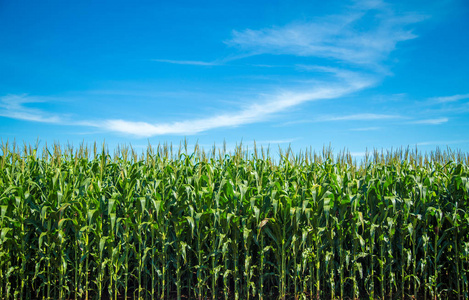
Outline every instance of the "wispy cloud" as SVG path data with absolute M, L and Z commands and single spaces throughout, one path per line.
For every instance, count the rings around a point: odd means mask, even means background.
M 431 146 L 438 145 L 445 145 L 456 144 L 469 143 L 469 140 L 451 140 L 449 141 L 431 141 L 419 142 L 415 144 L 418 146 L 426 146 L 433 145 Z
M 9 95 L 0 97 L 0 116 L 10 118 L 22 120 L 35 122 L 50 123 L 58 123 L 62 122 L 62 118 L 58 116 L 44 111 L 36 108 L 32 108 L 27 106 L 28 104 L 37 103 L 42 103 L 46 101 L 33 97 L 29 97 L 24 94 L 22 95 Z
M 311 119 L 305 120 L 298 120 L 286 122 L 281 125 L 284 126 L 294 125 L 307 123 L 330 122 L 355 121 L 377 121 L 384 120 L 403 119 L 407 118 L 401 115 L 387 114 L 361 113 L 363 114 L 359 114 L 341 115 L 340 116 L 334 115 L 327 115 L 317 116 Z M 351 131 L 369 131 L 380 130 L 382 127 L 362 127 L 360 128 L 356 128 L 348 129 Z
M 325 116 L 318 119 L 318 121 L 361 121 L 380 120 L 399 119 L 403 118 L 403 117 L 399 115 L 379 114 L 368 113 L 365 113 L 361 114 L 356 114 L 340 116 Z
M 153 61 L 162 63 L 199 66 L 210 66 L 223 65 L 227 62 L 258 54 L 291 55 L 305 57 L 315 57 L 328 59 L 328 67 L 291 64 L 307 70 L 323 73 L 319 78 L 311 78 L 315 85 L 305 82 L 292 88 L 284 87 L 282 91 L 260 94 L 253 97 L 252 104 L 243 106 L 237 110 L 224 112 L 203 118 L 170 122 L 147 122 L 122 119 L 86 120 L 65 123 L 63 118 L 24 106 L 29 100 L 10 100 L 2 98 L 0 115 L 32 121 L 80 125 L 98 128 L 104 130 L 141 137 L 149 137 L 159 135 L 191 135 L 218 128 L 226 128 L 266 121 L 277 114 L 284 113 L 306 102 L 341 98 L 374 85 L 383 76 L 384 62 L 399 42 L 408 40 L 416 37 L 408 27 L 422 20 L 422 15 L 396 13 L 389 4 L 378 1 L 358 1 L 341 14 L 329 16 L 309 22 L 294 22 L 284 26 L 259 29 L 247 29 L 240 31 L 233 31 L 232 37 L 226 44 L 244 50 L 243 54 L 234 54 L 223 59 L 213 61 L 154 59 Z M 313 117 L 314 122 L 383 120 L 403 118 L 398 115 L 362 113 L 342 116 Z M 332 76 L 322 76 L 325 72 Z
M 274 145 L 285 144 L 289 144 L 299 139 L 300 138 L 291 138 L 293 139 L 289 139 L 273 140 L 266 140 L 256 141 L 256 145 L 260 146 L 261 145 Z
M 435 97 L 430 99 L 432 100 L 439 103 L 443 103 L 454 102 L 466 99 L 469 99 L 469 94 L 459 94 L 457 95 L 441 97 Z
M 362 128 L 353 128 L 349 130 L 351 131 L 376 131 L 381 129 L 381 127 L 364 127 Z
M 248 29 L 241 31 L 233 31 L 233 37 L 225 43 L 229 45 L 240 48 L 249 52 L 253 55 L 268 53 L 273 54 L 284 54 L 300 56 L 311 56 L 335 59 L 356 65 L 375 65 L 386 59 L 395 48 L 397 43 L 415 38 L 417 36 L 407 26 L 421 21 L 426 17 L 410 13 L 406 14 L 398 13 L 382 1 L 359 1 L 342 15 L 333 15 L 310 22 L 297 22 L 281 27 L 273 27 L 256 30 Z M 363 23 L 373 20 L 371 25 L 367 25 L 368 30 L 363 30 Z
M 366 152 L 350 152 L 350 154 L 351 156 L 356 158 L 359 157 L 363 157 L 368 153 Z
M 268 95 L 259 96 L 258 100 L 233 112 L 225 112 L 209 117 L 177 122 L 155 123 L 132 121 L 121 119 L 99 120 L 70 120 L 62 116 L 54 115 L 38 109 L 29 108 L 24 105 L 30 103 L 45 102 L 34 97 L 24 95 L 18 96 L 7 96 L 0 98 L 0 116 L 31 121 L 54 123 L 65 125 L 77 125 L 97 128 L 108 131 L 132 135 L 138 137 L 149 137 L 159 135 L 191 135 L 218 128 L 235 127 L 265 121 L 275 114 L 285 112 L 294 107 L 310 101 L 339 98 L 370 86 L 374 83 L 364 78 L 338 78 L 335 83 L 325 82 L 319 87 L 302 91 L 282 91 Z
M 437 118 L 435 119 L 427 119 L 410 122 L 412 124 L 416 124 L 433 125 L 437 125 L 445 123 L 449 121 L 449 119 L 447 118 Z
M 50 99 L 41 97 L 31 96 L 24 94 L 19 95 L 7 95 L 0 98 L 0 117 L 3 117 L 20 120 L 43 123 L 48 123 L 60 125 L 94 127 L 101 127 L 101 122 L 76 119 L 72 120 L 70 114 L 61 114 L 49 112 L 43 109 L 28 107 L 28 105 L 35 104 L 41 104 L 51 103 Z
M 218 62 L 210 62 L 200 61 L 182 60 L 178 60 L 158 59 L 152 59 L 152 61 L 174 64 L 185 65 L 205 66 L 216 66 L 221 64 Z
M 158 123 L 154 124 L 146 122 L 136 122 L 124 120 L 107 120 L 95 125 L 111 131 L 143 137 L 148 137 L 158 135 L 191 135 L 217 128 L 236 127 L 241 125 L 255 123 L 264 121 L 274 114 L 282 112 L 306 102 L 320 100 L 338 98 L 369 86 L 369 82 L 354 81 L 347 84 L 337 85 L 331 85 L 304 92 L 293 92 L 287 91 L 272 95 L 266 96 L 264 101 L 254 103 L 243 108 L 236 112 L 230 113 L 223 113 L 218 115 L 205 118 L 169 123 Z
M 358 78 L 366 79 L 370 81 L 376 81 L 376 75 L 369 74 L 365 72 L 363 72 L 341 68 L 328 66 L 314 65 L 307 65 L 297 64 L 296 68 L 305 70 L 309 71 L 313 71 L 321 73 L 327 73 L 332 74 L 335 78 L 344 80 L 348 82 L 354 81 L 357 77 Z

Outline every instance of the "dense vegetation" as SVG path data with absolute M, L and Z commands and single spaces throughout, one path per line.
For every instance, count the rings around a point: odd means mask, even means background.
M 465 153 L 437 150 L 427 155 L 408 149 L 386 152 L 374 152 L 358 164 L 345 151 L 334 158 L 331 149 L 325 149 L 319 154 L 311 152 L 296 155 L 280 151 L 280 159 L 272 160 L 264 150 L 242 151 L 241 145 L 231 154 L 215 149 L 207 154 L 196 147 L 190 156 L 184 147 L 173 154 L 171 146 L 165 145 L 138 155 L 130 148 L 121 148 L 114 154 L 87 147 L 61 149 L 57 145 L 50 149 L 24 148 L 3 144 L 0 160 L 0 299 L 99 299 L 103 298 L 166 299 L 305 299 L 400 298 L 468 298 L 469 244 L 469 157 Z

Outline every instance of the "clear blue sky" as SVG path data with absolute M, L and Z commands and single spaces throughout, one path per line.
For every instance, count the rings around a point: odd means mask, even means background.
M 423 151 L 447 147 L 469 151 L 469 2 L 464 0 L 412 1 L 303 1 L 281 0 L 257 1 L 98 1 L 94 0 L 66 1 L 0 0 L 0 138 L 4 141 L 50 144 L 54 142 L 78 144 L 106 141 L 110 147 L 120 144 L 131 144 L 137 148 L 161 142 L 178 143 L 187 136 L 190 145 L 197 142 L 205 148 L 225 142 L 231 147 L 242 140 L 245 145 L 253 144 L 291 146 L 296 152 L 310 146 L 317 149 L 330 143 L 335 150 L 346 148 L 359 157 L 367 148 L 387 149 L 417 145 Z

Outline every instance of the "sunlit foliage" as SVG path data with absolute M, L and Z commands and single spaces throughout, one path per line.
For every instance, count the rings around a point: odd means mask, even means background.
M 265 149 L 243 150 L 241 145 L 232 153 L 215 148 L 205 152 L 197 146 L 191 151 L 183 144 L 176 152 L 171 145 L 162 145 L 139 154 L 130 147 L 121 147 L 112 156 L 104 148 L 86 147 L 60 149 L 58 145 L 42 149 L 3 144 L 0 159 L 0 299 L 7 299 L 182 299 L 364 299 L 419 298 L 468 297 L 469 243 L 469 173 L 467 153 L 437 150 L 427 155 L 408 149 L 367 154 L 359 164 L 345 151 L 335 156 L 329 147 L 318 153 L 309 151 L 295 155 L 290 151 L 279 150 L 279 159 L 273 159 Z

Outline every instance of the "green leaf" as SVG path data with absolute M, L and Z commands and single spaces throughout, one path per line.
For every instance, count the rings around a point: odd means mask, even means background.
M 114 231 L 115 226 L 116 222 L 116 213 L 110 213 L 111 226 L 111 230 Z
M 99 249 L 100 253 L 103 253 L 105 245 L 107 241 L 108 237 L 104 236 L 102 237 L 101 238 L 99 244 Z
M 10 228 L 6 227 L 8 228 L 3 228 L 1 229 L 0 240 L 1 243 L 0 244 L 3 244 L 6 240 L 7 233 L 12 229 Z
M 0 210 L 2 220 L 4 218 L 7 211 L 8 207 L 7 205 L 2 205 L 1 207 L 0 205 Z
M 62 218 L 64 219 L 59 220 L 58 224 L 58 228 L 61 229 L 62 229 L 63 225 L 65 222 L 71 220 L 67 218 Z

